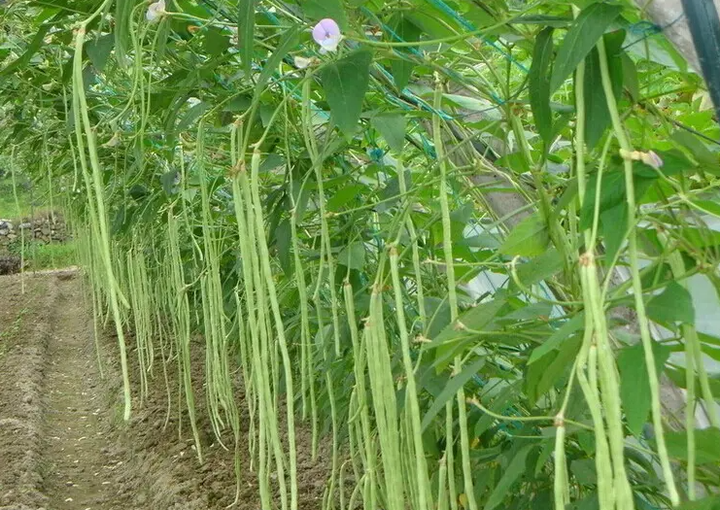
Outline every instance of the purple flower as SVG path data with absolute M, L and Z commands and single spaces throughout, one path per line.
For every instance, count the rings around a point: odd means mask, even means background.
M 330 52 L 335 52 L 342 38 L 339 25 L 332 19 L 327 18 L 322 20 L 314 27 L 312 32 L 314 40 L 321 46 L 320 53 L 324 54 Z

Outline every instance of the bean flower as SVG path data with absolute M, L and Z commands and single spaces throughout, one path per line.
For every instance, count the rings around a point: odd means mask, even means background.
M 300 56 L 295 56 L 294 59 L 294 64 L 297 69 L 304 69 L 308 67 L 312 64 L 314 63 L 315 59 L 313 58 L 308 58 Z
M 647 152 L 635 151 L 628 151 L 621 148 L 620 153 L 622 158 L 635 161 L 641 161 L 645 164 L 657 170 L 664 165 L 662 158 L 652 150 Z
M 159 21 L 162 16 L 166 14 L 165 7 L 165 0 L 159 0 L 151 4 L 150 4 L 146 13 L 146 17 L 147 21 L 151 22 L 155 22 Z
M 342 35 L 338 24 L 332 19 L 326 18 L 317 23 L 313 29 L 312 33 L 314 41 L 321 46 L 320 53 L 323 54 L 336 51 L 338 46 L 342 39 Z

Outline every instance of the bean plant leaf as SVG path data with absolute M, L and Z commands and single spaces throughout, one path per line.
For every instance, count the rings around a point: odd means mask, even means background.
M 251 72 L 251 67 L 254 44 L 255 10 L 257 0 L 243 0 L 240 4 L 240 9 L 238 21 L 238 42 L 241 54 L 241 58 L 246 78 L 249 79 Z
M 257 99 L 264 88 L 271 75 L 277 71 L 280 64 L 285 57 L 291 50 L 297 46 L 300 27 L 295 25 L 286 31 L 276 49 L 270 57 L 264 64 L 255 87 L 255 95 Z
M 536 128 L 547 146 L 551 141 L 552 133 L 552 112 L 550 106 L 550 71 L 553 54 L 553 41 L 552 36 L 554 31 L 553 27 L 546 27 L 537 36 L 534 49 L 532 64 L 529 75 L 529 89 L 531 106 Z
M 579 313 L 565 323 L 538 347 L 534 349 L 528 361 L 528 365 L 534 363 L 557 348 L 571 335 L 582 329 L 584 326 L 584 313 Z
M 678 322 L 693 325 L 695 324 L 695 311 L 691 296 L 687 289 L 678 283 L 674 281 L 669 283 L 662 293 L 652 298 L 647 305 L 647 313 L 648 317 L 657 322 L 664 324 Z
M 713 427 L 695 430 L 696 460 L 698 465 L 706 465 L 704 464 L 717 465 L 720 461 L 720 429 Z M 666 433 L 666 439 L 668 452 L 671 456 L 684 461 L 687 460 L 687 431 L 671 432 Z
M 361 270 L 363 269 L 365 262 L 365 246 L 360 242 L 352 242 L 339 253 L 338 260 L 339 264 L 346 266 L 350 269 Z
M 213 27 L 209 27 L 204 36 L 204 48 L 207 54 L 211 56 L 218 56 L 223 54 L 231 46 L 229 37 L 222 32 L 219 28 Z
M 516 273 L 519 281 L 526 287 L 534 285 L 543 280 L 551 277 L 563 268 L 564 264 L 563 258 L 557 250 L 553 249 L 549 249 L 540 255 L 531 259 L 527 262 L 517 266 Z
M 345 30 L 348 26 L 348 21 L 345 9 L 341 0 L 301 0 L 301 7 L 307 18 L 316 22 L 326 18 L 330 18 L 337 22 L 341 29 Z
M 398 114 L 388 114 L 374 117 L 371 122 L 374 128 L 379 131 L 392 150 L 398 153 L 402 152 L 405 144 L 406 117 Z
M 548 246 L 550 240 L 546 223 L 538 213 L 534 213 L 523 220 L 512 230 L 503 243 L 500 248 L 501 253 L 512 256 L 536 256 L 542 254 Z
M 550 85 L 550 93 L 558 89 L 562 84 L 574 71 L 580 63 L 589 53 L 606 30 L 622 10 L 621 6 L 599 3 L 593 3 L 582 11 L 566 35 L 558 50 Z
M 421 424 L 422 431 L 425 431 L 437 414 L 445 408 L 446 402 L 455 397 L 458 391 L 462 387 L 475 376 L 485 363 L 485 359 L 481 357 L 476 360 L 472 363 L 465 366 L 461 372 L 448 380 L 447 384 L 443 390 L 434 400 L 430 408 L 426 411 Z
M 115 38 L 113 34 L 109 34 L 100 37 L 86 44 L 85 48 L 89 58 L 96 70 L 101 73 L 104 69 L 115 44 Z
M 601 226 L 601 233 L 604 239 L 605 245 L 605 254 L 608 260 L 613 260 L 620 249 L 628 231 L 628 207 L 626 202 L 622 202 L 617 205 L 601 212 L 600 216 Z
M 671 139 L 688 149 L 696 161 L 704 165 L 717 166 L 718 164 L 718 156 L 709 150 L 708 148 L 696 135 L 684 130 L 677 130 L 671 134 Z
M 0 71 L 0 78 L 4 77 L 18 69 L 22 68 L 29 63 L 33 56 L 35 55 L 42 45 L 45 36 L 52 26 L 51 24 L 45 24 L 40 26 L 35 36 L 23 54 Z
M 717 510 L 720 506 L 720 496 L 709 496 L 700 500 L 685 502 L 680 505 L 677 509 L 680 510 Z
M 291 223 L 286 219 L 280 222 L 275 230 L 275 237 L 277 245 L 279 262 L 286 276 L 291 277 L 294 270 L 291 261 L 292 260 L 291 249 L 292 244 L 291 242 L 292 238 Z
M 527 445 L 519 449 L 506 468 L 501 478 L 496 485 L 485 505 L 484 510 L 492 510 L 499 506 L 503 501 L 512 487 L 525 471 L 527 456 L 535 445 Z
M 506 303 L 504 299 L 499 298 L 477 305 L 463 314 L 454 322 L 447 325 L 426 347 L 430 349 L 437 348 L 434 363 L 438 373 L 448 366 L 456 352 L 462 349 L 467 341 L 471 341 L 478 336 L 477 331 L 489 331 L 498 327 L 491 323 Z
M 623 51 L 621 55 L 622 63 L 623 81 L 633 101 L 637 101 L 640 97 L 640 86 L 638 76 L 638 71 L 635 62 L 631 59 L 627 53 Z
M 391 26 L 394 26 L 394 36 L 391 40 L 398 42 L 413 42 L 418 41 L 422 32 L 420 28 L 414 23 L 403 13 L 397 16 Z M 391 65 L 392 73 L 397 89 L 402 90 L 407 86 L 415 66 L 413 62 L 407 59 L 399 57 L 392 60 Z
M 346 136 L 350 136 L 355 132 L 362 110 L 363 100 L 369 84 L 369 70 L 372 59 L 372 53 L 367 50 L 359 50 L 345 57 L 322 68 L 320 75 L 327 100 L 329 104 L 334 121 Z
M 699 210 L 711 215 L 715 216 L 720 218 L 720 204 L 717 202 L 709 200 L 691 200 L 692 205 Z
M 562 342 L 552 360 L 543 367 L 543 364 L 535 365 L 542 370 L 529 370 L 526 382 L 526 391 L 530 402 L 534 404 L 543 395 L 548 392 L 563 374 L 570 370 L 572 362 L 580 348 L 582 340 L 581 335 L 572 335 Z M 529 377 L 532 372 L 534 377 Z
M 589 147 L 595 147 L 610 124 L 611 120 L 601 76 L 599 51 L 594 47 L 586 59 L 584 82 L 583 86 L 586 110 L 586 119 L 585 138 Z M 620 30 L 602 36 L 605 42 L 609 71 L 615 98 L 619 98 L 622 92 L 623 79 L 621 53 L 622 44 L 625 39 L 625 30 Z
M 646 421 L 651 407 L 651 393 L 643 345 L 640 343 L 624 348 L 620 351 L 617 362 L 621 377 L 621 399 L 625 413 L 628 427 L 633 434 L 639 436 Z M 653 352 L 655 360 L 656 370 L 660 374 L 670 354 L 670 349 L 653 341 Z

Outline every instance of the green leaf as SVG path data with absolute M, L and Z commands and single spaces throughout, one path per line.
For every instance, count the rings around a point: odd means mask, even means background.
M 480 357 L 471 364 L 464 366 L 462 371 L 458 374 L 449 379 L 445 387 L 442 391 L 434 400 L 432 404 L 425 414 L 422 421 L 421 428 L 423 433 L 438 413 L 445 408 L 446 402 L 455 397 L 459 389 L 463 387 L 482 367 L 485 363 L 485 358 Z
M 508 24 L 518 24 L 541 25 L 546 27 L 563 28 L 570 26 L 573 22 L 573 19 L 569 17 L 546 15 L 537 14 L 539 15 L 528 15 L 516 17 L 508 20 Z
M 526 460 L 529 453 L 534 446 L 531 444 L 523 447 L 517 452 L 506 468 L 501 478 L 496 485 L 483 510 L 492 510 L 499 506 L 504 500 L 511 488 L 525 471 L 526 465 Z
M 551 27 L 546 27 L 537 36 L 534 49 L 532 64 L 529 74 L 529 85 L 530 101 L 536 128 L 546 145 L 550 144 L 552 137 L 552 112 L 550 106 L 550 72 L 553 54 L 553 42 L 552 35 L 555 30 Z
M 626 192 L 625 175 L 623 169 L 614 162 L 610 168 L 606 168 L 602 175 L 600 197 L 599 210 L 603 212 L 626 202 Z M 593 173 L 588 180 L 583 207 L 580 213 L 580 229 L 586 229 L 592 227 L 598 183 L 598 173 Z M 636 201 L 639 201 L 658 177 L 656 173 L 651 176 L 639 175 L 639 172 L 635 172 L 634 184 Z
M 475 335 L 475 333 L 467 332 L 463 327 L 458 325 L 459 322 L 467 328 L 474 330 L 481 330 L 487 326 L 496 316 L 499 311 L 507 303 L 502 299 L 496 299 L 482 303 L 465 312 L 459 316 L 456 322 L 448 325 L 434 338 L 430 344 L 426 344 L 426 349 L 433 348 L 446 344 L 454 342 L 461 338 Z
M 579 313 L 565 323 L 538 347 L 534 349 L 528 361 L 528 365 L 532 364 L 559 347 L 569 336 L 583 328 L 585 319 L 583 313 Z
M 212 57 L 225 53 L 230 46 L 230 38 L 222 32 L 219 28 L 213 27 L 208 27 L 204 35 L 203 47 L 207 54 Z
M 720 204 L 714 201 L 706 200 L 690 200 L 693 206 L 702 211 L 706 213 L 720 218 Z
M 533 384 L 528 386 L 527 392 L 529 401 L 534 404 L 542 396 L 547 393 L 563 374 L 570 370 L 572 363 L 580 349 L 582 341 L 581 335 L 572 335 L 562 343 L 556 356 L 538 376 L 537 381 Z
M 328 211 L 338 211 L 352 203 L 363 191 L 367 190 L 367 186 L 360 184 L 356 184 L 354 185 L 344 186 L 340 187 L 337 191 L 327 202 L 326 206 Z
M 362 270 L 365 263 L 365 245 L 361 242 L 354 242 L 343 248 L 338 257 L 338 263 L 351 269 Z
M 563 268 L 564 264 L 563 258 L 557 250 L 551 248 L 540 255 L 523 264 L 517 265 L 516 272 L 519 281 L 526 287 L 534 285 L 541 281 L 551 277 Z
M 322 81 L 322 85 L 335 122 L 343 133 L 347 136 L 351 136 L 355 132 L 362 110 L 362 106 L 365 94 L 368 88 L 369 78 L 369 70 L 372 59 L 372 53 L 367 50 L 359 50 L 337 61 L 323 67 L 319 73 Z
M 304 0 L 300 2 L 303 11 L 308 19 L 312 20 L 312 25 L 320 21 L 321 19 L 330 18 L 337 22 L 342 30 L 347 30 L 348 26 L 347 16 L 343 5 L 342 0 Z
M 628 209 L 626 201 L 615 206 L 604 210 L 600 213 L 601 233 L 604 239 L 605 247 L 605 254 L 608 261 L 612 261 L 620 249 L 628 231 Z
M 257 0 L 241 0 L 238 22 L 238 41 L 245 77 L 249 80 L 252 71 L 251 67 L 254 43 L 255 13 L 256 4 Z
M 710 496 L 700 500 L 682 503 L 676 510 L 716 510 L 720 509 L 720 496 Z
M 108 59 L 111 53 L 115 43 L 115 38 L 113 34 L 109 34 L 100 37 L 86 44 L 85 49 L 92 64 L 98 72 L 102 72 L 106 65 Z
M 582 11 L 566 35 L 558 50 L 550 85 L 550 93 L 558 89 L 588 54 L 613 21 L 622 12 L 622 7 L 603 3 L 593 3 Z
M 176 170 L 172 170 L 165 173 L 161 176 L 161 181 L 163 189 L 167 195 L 173 195 L 176 191 L 176 180 L 178 176 L 178 172 Z
M 390 41 L 397 42 L 414 42 L 419 40 L 422 30 L 402 12 L 394 17 L 390 24 L 393 28 L 393 31 L 398 38 L 392 37 Z M 391 62 L 391 67 L 395 85 L 398 90 L 402 90 L 407 86 L 415 66 L 413 62 L 403 58 L 394 58 Z
M 18 58 L 6 66 L 4 69 L 0 70 L 0 78 L 4 77 L 18 69 L 23 68 L 28 64 L 37 51 L 41 48 L 45 36 L 52 26 L 51 24 L 45 24 L 40 26 L 35 36 L 31 42 L 27 47 L 25 52 Z
M 628 427 L 634 435 L 639 436 L 648 416 L 651 406 L 651 396 L 643 346 L 640 342 L 632 346 L 624 348 L 619 353 L 617 362 L 621 377 L 621 399 L 625 413 Z M 670 354 L 670 348 L 663 346 L 654 341 L 652 344 L 656 368 L 658 374 L 662 373 L 665 364 Z
M 621 55 L 622 63 L 622 71 L 624 79 L 624 83 L 633 101 L 639 100 L 640 96 L 640 88 L 637 69 L 635 63 L 629 55 L 623 51 Z
M 595 147 L 611 123 L 610 113 L 607 106 L 607 100 L 601 80 L 599 51 L 594 47 L 586 59 L 584 82 L 584 94 L 586 106 L 586 124 L 585 135 L 587 144 L 591 148 Z M 620 98 L 622 91 L 623 79 L 621 55 L 621 50 L 626 34 L 624 30 L 619 30 L 604 36 L 609 71 L 613 90 L 616 100 Z
M 550 240 L 547 226 L 545 222 L 538 213 L 534 213 L 523 220 L 512 230 L 503 243 L 500 248 L 501 253 L 512 256 L 536 256 L 542 254 L 548 246 Z
M 405 144 L 406 119 L 403 115 L 395 114 L 388 114 L 374 117 L 371 122 L 372 126 L 379 131 L 392 150 L 398 153 L 402 152 Z
M 283 59 L 291 50 L 297 46 L 300 28 L 298 25 L 294 25 L 284 33 L 284 35 L 271 56 L 264 65 L 258 79 L 255 89 L 255 98 L 259 98 L 260 92 L 264 89 L 265 85 L 272 75 L 278 68 Z
M 691 153 L 697 162 L 704 165 L 717 166 L 718 164 L 718 156 L 710 151 L 706 145 L 695 135 L 685 130 L 677 130 L 671 134 L 671 139 L 683 146 Z
M 176 131 L 179 132 L 184 131 L 191 127 L 211 106 L 209 103 L 202 101 L 200 103 L 196 104 L 189 109 L 187 111 L 179 123 Z
M 570 472 L 572 473 L 579 484 L 587 486 L 592 486 L 597 484 L 597 477 L 594 459 L 576 459 L 571 462 L 570 467 Z
M 291 262 L 291 249 L 292 243 L 291 226 L 289 221 L 286 219 L 280 222 L 275 230 L 275 237 L 277 245 L 279 262 L 286 276 L 290 277 L 293 272 L 293 266 Z
M 659 295 L 653 297 L 647 304 L 647 314 L 649 318 L 657 322 L 666 324 L 668 323 L 681 322 L 687 324 L 694 325 L 695 321 L 695 312 L 691 296 L 687 289 L 675 281 L 669 283 L 663 292 Z
M 695 429 L 696 456 L 696 461 L 698 465 L 703 465 L 707 464 L 716 465 L 720 462 L 720 429 L 712 427 L 704 429 Z M 667 444 L 668 453 L 673 457 L 684 460 L 687 460 L 687 431 L 679 432 L 667 432 L 665 436 Z

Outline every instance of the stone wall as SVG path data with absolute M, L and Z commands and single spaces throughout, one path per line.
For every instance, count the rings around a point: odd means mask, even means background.
M 10 245 L 20 242 L 21 236 L 24 232 L 26 242 L 33 242 L 42 244 L 61 243 L 69 239 L 70 235 L 61 214 L 55 214 L 48 214 L 33 218 L 26 218 L 19 220 L 0 219 L 0 251 Z

